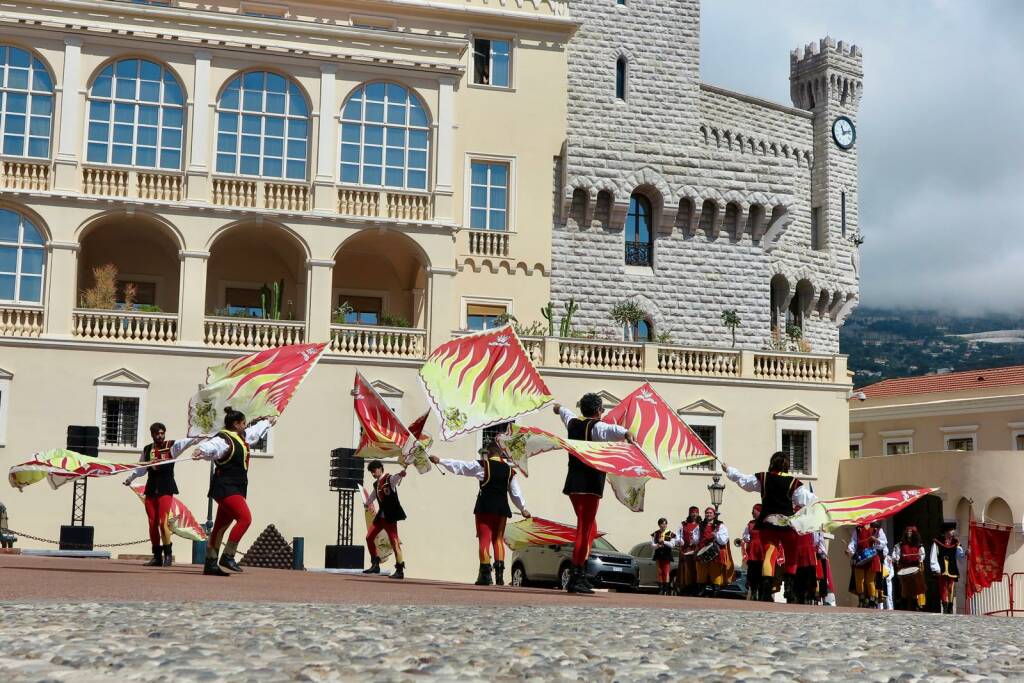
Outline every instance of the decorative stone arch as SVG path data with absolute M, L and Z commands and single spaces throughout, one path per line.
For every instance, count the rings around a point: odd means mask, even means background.
M 75 230 L 74 235 L 75 241 L 80 244 L 90 233 L 103 224 L 118 218 L 128 218 L 150 223 L 157 227 L 163 234 L 173 241 L 178 250 L 186 250 L 187 246 L 185 237 L 181 230 L 164 216 L 155 212 L 145 211 L 139 211 L 130 208 L 109 210 L 94 214 L 83 220 Z
M 786 316 L 786 312 L 795 293 L 795 289 L 787 275 L 781 272 L 775 272 L 770 279 L 769 285 L 770 295 L 770 327 L 772 331 L 785 332 L 781 328 Z
M 636 301 L 644 310 L 647 314 L 648 323 L 653 327 L 651 336 L 655 336 L 660 332 L 669 330 L 667 319 L 665 315 L 661 310 L 656 300 L 644 293 L 634 291 L 624 298 Z
M 762 240 L 762 246 L 766 253 L 770 253 L 778 246 L 784 231 L 795 219 L 795 212 L 789 210 L 788 206 L 781 202 L 776 203 L 774 199 L 768 203 L 773 207 L 765 230 L 763 236 L 760 236 Z
M 649 187 L 656 193 L 658 201 L 663 204 L 672 202 L 673 196 L 670 186 L 663 176 L 651 167 L 643 167 L 626 176 L 618 185 L 619 191 L 616 200 L 628 202 L 629 197 L 640 187 Z
M 992 523 L 1007 526 L 1014 526 L 1015 520 L 1012 509 L 1005 499 L 997 496 L 991 499 L 986 505 L 983 517 L 984 523 Z
M 595 181 L 591 188 L 591 193 L 594 199 L 594 209 L 592 221 L 596 221 L 602 230 L 608 230 L 612 228 L 612 219 L 614 211 L 617 188 L 614 182 L 606 178 L 600 178 Z
M 53 239 L 53 235 L 47 222 L 35 209 L 24 204 L 0 196 L 0 209 L 5 209 L 22 215 L 29 219 L 33 224 L 42 234 L 44 242 L 49 246 Z
M 225 224 L 214 231 L 207 240 L 205 247 L 207 251 L 211 250 L 222 237 L 229 232 L 238 228 L 254 225 L 274 229 L 278 229 L 287 234 L 301 249 L 306 258 L 312 258 L 311 250 L 306 240 L 295 230 L 286 224 L 281 222 L 260 217 L 250 219 L 241 219 Z
M 841 325 L 844 324 L 845 320 L 856 307 L 859 301 L 857 294 L 853 292 L 847 292 L 845 298 L 845 299 L 833 318 L 837 325 Z
M 729 190 L 723 194 L 722 198 L 725 203 L 723 215 L 723 226 L 728 236 L 736 241 L 740 240 L 744 231 L 749 204 L 744 194 L 735 190 Z
M 794 300 L 791 304 L 791 310 L 796 318 L 796 325 L 804 330 L 806 319 L 810 313 L 815 297 L 815 289 L 811 280 L 805 277 L 801 277 L 796 282 L 794 290 Z

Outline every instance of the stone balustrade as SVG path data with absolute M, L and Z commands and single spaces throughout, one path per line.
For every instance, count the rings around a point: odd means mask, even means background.
M 264 186 L 264 201 L 263 208 L 286 211 L 307 211 L 310 207 L 310 190 L 309 186 L 290 183 L 282 183 L 266 182 Z
M 28 307 L 6 304 L 0 304 L 0 336 L 13 337 L 40 337 L 44 329 L 44 312 L 43 308 Z
M 737 351 L 727 351 L 712 349 L 689 348 L 666 346 L 658 346 L 657 353 L 657 371 L 664 374 L 709 377 L 739 377 L 741 373 L 741 353 Z
M 153 313 L 142 313 L 133 311 L 77 309 L 73 312 L 72 335 L 77 338 L 106 341 L 163 344 L 174 343 L 177 339 L 178 318 L 177 314 Z
M 361 217 L 378 217 L 380 206 L 380 193 L 376 191 L 342 187 L 338 191 L 338 213 L 345 215 Z
M 422 222 L 433 220 L 433 200 L 430 194 L 368 189 L 357 187 L 339 187 L 338 192 L 338 204 L 337 209 L 339 214 L 367 218 L 387 218 L 399 220 Z
M 4 160 L 0 166 L 0 188 L 6 189 L 42 191 L 49 189 L 50 179 L 50 167 L 48 163 L 43 163 L 24 161 Z
M 433 209 L 431 195 L 393 192 L 386 192 L 387 218 L 420 222 L 433 220 Z
M 185 199 L 185 187 L 184 176 L 176 174 L 139 172 L 137 176 L 137 197 L 141 199 L 164 201 L 181 201 Z
M 305 342 L 305 322 L 271 320 L 237 317 L 208 317 L 205 320 L 204 344 L 211 347 L 250 350 L 258 350 Z
M 129 179 L 129 171 L 121 169 L 115 169 L 96 167 L 82 167 L 82 190 L 84 194 L 91 195 L 122 197 L 128 197 Z
M 834 357 L 821 355 L 776 353 L 772 352 L 755 352 L 753 359 L 753 376 L 759 379 L 819 383 L 832 383 L 836 381 L 836 372 Z
M 255 208 L 257 196 L 257 181 L 228 178 L 214 178 L 212 185 L 212 203 L 221 205 L 244 208 Z
M 557 357 L 553 359 L 545 358 L 547 365 L 553 360 L 557 363 L 555 367 L 603 371 L 628 372 L 644 372 L 644 345 L 639 343 L 621 342 L 623 343 L 574 339 L 559 339 Z
M 404 359 L 422 359 L 426 357 L 426 331 L 421 329 L 350 325 L 336 325 L 331 326 L 329 349 L 331 353 L 353 356 Z
M 468 242 L 468 254 L 473 255 L 492 257 L 508 257 L 510 253 L 509 245 L 510 239 L 509 233 L 497 231 L 475 230 L 468 230 L 467 234 Z

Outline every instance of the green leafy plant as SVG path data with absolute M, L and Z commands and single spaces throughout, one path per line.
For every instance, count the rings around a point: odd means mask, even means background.
M 147 304 L 141 304 L 136 307 L 137 312 L 148 313 L 161 313 L 163 312 L 161 307 L 157 305 Z
M 102 310 L 113 310 L 117 307 L 116 292 L 118 269 L 114 264 L 106 264 L 93 268 L 94 285 L 82 292 L 80 300 L 83 308 Z
M 564 314 L 561 321 L 559 335 L 560 337 L 565 338 L 569 337 L 573 329 L 572 320 L 579 307 L 572 297 L 564 305 Z
M 260 290 L 260 300 L 264 319 L 281 320 L 282 307 L 281 304 L 284 291 L 284 278 L 270 285 L 264 284 Z
M 664 344 L 669 344 L 673 343 L 671 332 L 667 331 L 664 331 L 657 334 L 655 340 L 657 343 Z
M 380 324 L 387 327 L 406 328 L 411 327 L 411 323 L 408 320 L 401 316 L 387 313 L 382 313 L 380 316 Z
M 347 315 L 354 312 L 354 308 L 350 305 L 348 301 L 344 301 L 332 311 L 332 324 L 345 324 Z
M 721 317 L 722 325 L 730 329 L 732 340 L 732 347 L 735 347 L 736 341 L 736 329 L 741 326 L 741 320 L 736 310 L 737 309 L 727 309 L 722 312 Z
M 547 328 L 544 323 L 537 321 L 527 324 L 522 324 L 517 321 L 513 321 L 514 328 L 517 335 L 523 337 L 535 337 L 544 336 L 545 332 Z
M 609 314 L 612 319 L 626 330 L 626 336 L 629 341 L 633 340 L 635 328 L 639 323 L 647 318 L 647 312 L 633 299 L 622 301 L 614 305 Z

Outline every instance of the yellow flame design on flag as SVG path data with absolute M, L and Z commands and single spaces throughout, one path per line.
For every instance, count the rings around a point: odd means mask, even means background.
M 532 517 L 509 525 L 505 529 L 504 541 L 511 550 L 521 550 L 531 546 L 554 545 L 571 545 L 575 542 L 576 527 L 571 525 L 536 517 Z M 605 535 L 604 532 L 598 532 L 598 537 Z
M 940 490 L 937 488 L 897 490 L 886 494 L 858 496 L 818 501 L 802 509 L 795 515 L 788 518 L 789 524 L 800 533 L 807 533 L 813 531 L 831 531 L 842 526 L 867 524 L 893 515 L 922 497 Z

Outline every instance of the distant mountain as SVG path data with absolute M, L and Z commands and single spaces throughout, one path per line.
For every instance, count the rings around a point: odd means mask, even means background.
M 998 315 L 966 316 L 923 310 L 891 310 L 861 307 L 857 309 L 840 330 L 840 351 L 849 355 L 849 368 L 855 372 L 854 384 L 859 387 L 885 379 L 947 371 L 966 370 L 1024 364 L 1024 321 L 1024 316 Z

